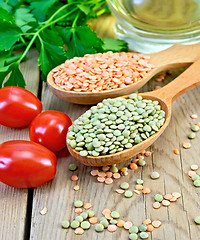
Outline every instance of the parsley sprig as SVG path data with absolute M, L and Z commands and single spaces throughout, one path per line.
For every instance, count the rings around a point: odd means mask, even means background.
M 121 51 L 127 51 L 127 43 L 123 41 L 115 39 L 100 39 L 90 28 L 87 24 L 90 19 L 95 18 L 104 13 L 109 11 L 104 0 L 70 0 L 66 1 L 50 0 L 0 0 L 0 87 L 13 85 L 18 86 L 25 87 L 26 85 L 24 78 L 19 68 L 19 64 L 25 59 L 28 52 L 32 47 L 36 47 L 39 53 L 38 63 L 40 67 L 41 71 L 42 80 L 46 81 L 46 77 L 49 71 L 56 66 L 62 63 L 67 59 L 77 56 L 83 56 L 86 54 L 93 54 L 99 52 L 105 52 L 109 50 L 116 52 Z

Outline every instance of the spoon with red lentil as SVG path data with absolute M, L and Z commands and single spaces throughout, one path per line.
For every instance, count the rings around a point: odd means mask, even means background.
M 67 146 L 72 156 L 85 165 L 96 166 L 110 165 L 124 161 L 132 157 L 148 147 L 162 134 L 170 122 L 171 112 L 171 105 L 174 100 L 184 93 L 200 84 L 200 59 L 199 59 L 173 81 L 161 89 L 155 91 L 138 94 L 132 94 L 129 96 L 123 96 L 123 98 L 105 99 L 102 103 L 98 103 L 97 106 L 100 105 L 99 111 L 103 111 L 108 110 L 109 114 L 103 113 L 92 113 L 93 110 L 98 110 L 98 107 L 94 106 L 84 114 L 79 119 L 74 121 L 73 125 L 69 128 L 67 136 Z M 103 104 L 104 102 L 108 103 L 109 101 L 116 105 L 109 107 Z M 128 98 L 130 98 L 125 103 L 125 107 L 121 107 L 123 102 Z M 107 122 L 106 115 L 109 119 L 112 116 L 113 121 L 109 120 Z M 92 114 L 96 117 L 90 120 Z M 131 115 L 137 112 L 137 115 Z M 115 126 L 113 123 L 115 120 Z M 127 121 L 129 125 L 126 125 Z M 92 124 L 98 124 L 93 126 Z
M 196 44 L 194 45 L 176 45 L 164 51 L 148 55 L 132 53 L 132 52 L 124 53 L 126 52 L 116 53 L 108 52 L 106 53 L 88 54 L 83 57 L 76 57 L 66 61 L 52 70 L 47 77 L 47 82 L 50 89 L 57 97 L 69 102 L 88 105 L 97 103 L 108 97 L 117 97 L 133 93 L 140 88 L 156 74 L 161 71 L 173 68 L 182 67 L 186 67 L 198 59 L 200 55 L 200 44 Z

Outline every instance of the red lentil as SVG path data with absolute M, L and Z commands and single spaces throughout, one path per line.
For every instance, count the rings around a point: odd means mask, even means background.
M 80 227 L 79 227 L 75 229 L 75 234 L 78 235 L 82 235 L 84 233 L 84 229 Z
M 109 224 L 107 228 L 109 232 L 115 232 L 117 230 L 117 226 L 113 224 L 110 224 L 110 226 Z
M 152 232 L 154 229 L 153 225 L 149 224 L 147 227 L 147 231 L 150 232 Z
M 74 175 L 71 176 L 71 181 L 77 181 L 78 180 L 78 176 Z

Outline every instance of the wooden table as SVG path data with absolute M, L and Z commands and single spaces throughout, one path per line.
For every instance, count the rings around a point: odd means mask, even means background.
M 79 199 L 85 202 L 91 202 L 97 217 L 100 219 L 102 210 L 106 208 L 120 212 L 122 218 L 127 221 L 130 220 L 136 225 L 141 224 L 147 217 L 153 220 L 158 219 L 162 222 L 162 226 L 151 233 L 149 239 L 158 240 L 189 240 L 200 239 L 200 228 L 194 223 L 193 218 L 200 214 L 200 189 L 194 187 L 192 181 L 187 174 L 191 164 L 196 164 L 200 166 L 200 144 L 200 133 L 197 133 L 197 137 L 191 141 L 192 145 L 191 149 L 186 150 L 182 148 L 182 143 L 188 141 L 187 136 L 190 132 L 190 126 L 200 120 L 200 110 L 199 106 L 200 100 L 200 87 L 197 87 L 182 96 L 173 103 L 172 119 L 170 125 L 164 133 L 150 148 L 152 155 L 146 158 L 146 166 L 135 171 L 129 171 L 129 175 L 117 180 L 111 185 L 102 184 L 97 182 L 95 178 L 90 175 L 90 171 L 95 168 L 83 166 L 70 156 L 67 150 L 65 149 L 57 154 L 58 158 L 57 173 L 53 181 L 50 182 L 34 189 L 15 189 L 0 183 L 0 240 L 21 240 L 25 239 L 40 240 L 60 240 L 65 239 L 69 240 L 76 239 L 83 240 L 122 239 L 120 240 L 128 239 L 128 232 L 123 229 L 118 229 L 116 233 L 111 233 L 106 230 L 101 233 L 96 233 L 93 226 L 81 236 L 77 236 L 72 229 L 67 230 L 61 229 L 61 222 L 66 219 L 71 220 L 75 217 L 73 202 Z M 38 54 L 33 50 L 27 55 L 27 61 L 21 64 L 21 69 L 25 77 L 27 84 L 27 88 L 40 98 L 43 104 L 43 110 L 56 110 L 61 111 L 69 115 L 73 121 L 89 107 L 64 102 L 53 95 L 49 90 L 46 84 L 40 82 L 40 74 L 37 64 L 37 60 Z M 143 178 L 145 186 L 149 187 L 152 191 L 149 195 L 140 194 L 128 199 L 119 194 L 115 193 L 115 189 L 124 181 L 128 182 L 133 190 L 137 178 Z M 163 194 L 167 193 L 171 193 L 176 190 L 182 194 L 181 199 L 167 207 L 162 207 L 156 211 L 152 206 L 154 194 L 159 193 Z M 28 128 L 20 129 L 11 129 L 0 125 L 0 142 L 16 139 L 29 139 L 28 134 Z M 100 37 L 113 37 L 114 35 L 112 28 L 113 17 L 101 18 L 93 23 L 93 27 Z M 161 84 L 152 79 L 141 91 L 145 91 L 154 89 L 155 85 L 164 85 L 180 74 L 183 69 L 169 72 L 171 73 Z M 75 163 L 79 166 L 77 172 L 79 179 L 77 183 L 80 187 L 79 191 L 74 191 L 73 187 L 76 183 L 71 181 L 70 177 L 73 173 L 68 170 L 69 163 Z M 161 174 L 159 180 L 152 180 L 149 175 L 153 171 L 157 171 Z M 40 212 L 45 206 L 48 210 L 47 215 L 41 215 Z M 119 168 L 129 165 L 130 160 L 118 165 Z M 199 115 L 198 119 L 194 120 L 189 117 L 194 113 Z M 175 148 L 179 149 L 181 155 L 176 155 L 172 152 Z

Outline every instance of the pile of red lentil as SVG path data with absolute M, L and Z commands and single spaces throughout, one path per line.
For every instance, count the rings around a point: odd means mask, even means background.
M 149 57 L 142 54 L 126 53 L 127 52 L 114 53 L 110 51 L 105 53 L 87 54 L 83 57 L 75 57 L 69 60 L 57 67 L 53 71 L 53 77 L 56 84 L 60 87 L 67 91 L 84 92 L 100 92 L 105 90 L 109 90 L 118 88 L 122 88 L 134 83 L 142 79 L 154 66 L 148 62 Z

